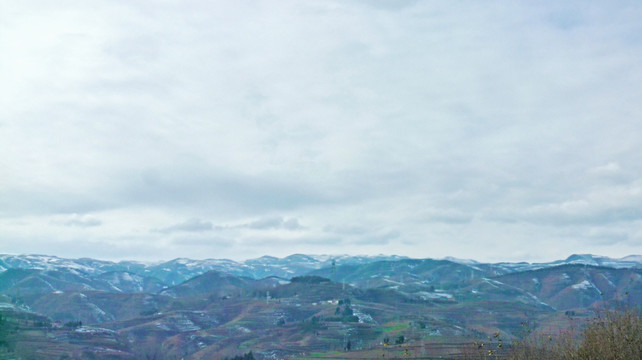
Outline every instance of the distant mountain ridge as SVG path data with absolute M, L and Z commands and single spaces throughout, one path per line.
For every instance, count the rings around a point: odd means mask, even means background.
M 214 270 L 234 275 L 258 279 L 273 276 L 288 278 L 304 275 L 312 271 L 332 267 L 333 262 L 337 266 L 367 264 L 382 261 L 396 261 L 409 259 L 408 257 L 393 255 L 360 256 L 342 255 L 315 255 L 295 254 L 282 258 L 267 256 L 238 262 L 227 259 L 210 259 L 198 260 L 179 258 L 164 262 L 148 263 L 128 260 L 116 262 L 87 258 L 71 259 L 45 255 L 5 255 L 0 255 L 0 272 L 9 269 L 64 270 L 89 275 L 95 275 L 112 272 L 130 273 L 145 277 L 153 277 L 169 285 L 175 285 L 206 272 Z M 565 259 L 544 263 L 510 262 L 486 263 L 449 257 L 442 260 L 477 268 L 493 269 L 499 273 L 532 270 L 567 264 L 578 264 L 619 268 L 642 268 L 642 255 L 631 255 L 618 259 L 588 254 L 574 254 Z M 435 259 L 416 259 L 420 260 L 437 260 Z
M 154 277 L 170 285 L 178 284 L 184 281 L 211 270 L 219 271 L 230 274 L 258 279 L 270 276 L 276 276 L 286 278 L 303 275 L 312 270 L 331 266 L 333 261 L 345 264 L 362 264 L 384 260 L 394 261 L 407 258 L 395 255 L 359 256 L 339 255 L 335 256 L 325 255 L 310 255 L 296 254 L 281 258 L 265 256 L 240 262 L 227 259 L 212 259 L 196 260 L 184 258 L 178 258 L 165 262 L 147 263 L 135 261 L 124 261 L 116 262 L 86 258 L 70 259 L 46 255 L 6 255 L 0 255 L 0 272 L 9 269 L 66 270 L 89 274 L 99 274 L 107 272 L 123 272 Z

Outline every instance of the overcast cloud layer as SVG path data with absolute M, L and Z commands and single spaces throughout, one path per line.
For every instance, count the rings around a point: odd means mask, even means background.
M 0 2 L 0 253 L 43 253 L 62 256 L 153 260 L 180 257 L 242 259 L 266 254 L 282 256 L 297 252 L 369 254 L 390 253 L 419 257 L 453 256 L 487 261 L 514 260 L 538 261 L 565 257 L 572 253 L 591 253 L 619 257 L 642 251 L 642 3 L 609 1 L 463 2 L 441 1 L 24 1 Z

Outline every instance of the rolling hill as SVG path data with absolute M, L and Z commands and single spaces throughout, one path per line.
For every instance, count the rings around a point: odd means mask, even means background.
M 391 256 L 379 257 L 314 256 L 297 254 L 284 258 L 264 257 L 246 261 L 176 259 L 165 263 L 147 264 L 132 261 L 116 263 L 89 259 L 65 259 L 38 255 L 0 256 L 0 323 L 13 329 L 6 345 L 0 345 L 0 354 L 37 359 L 63 358 L 128 359 L 205 359 L 230 357 L 251 351 L 259 359 L 294 358 L 310 355 L 339 358 L 349 349 L 370 356 L 392 355 L 403 348 L 420 349 L 423 356 L 457 357 L 467 343 L 499 334 L 507 341 L 521 337 L 526 323 L 535 331 L 567 327 L 574 322 L 589 318 L 601 307 L 642 306 L 642 270 L 636 256 L 616 260 L 590 255 L 574 255 L 564 260 L 541 264 L 511 263 L 484 264 L 469 260 L 449 259 L 411 259 Z

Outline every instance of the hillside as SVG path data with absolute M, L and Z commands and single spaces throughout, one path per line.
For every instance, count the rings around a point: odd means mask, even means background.
M 264 257 L 241 264 L 224 260 L 197 260 L 178 259 L 164 264 L 114 263 L 88 259 L 71 260 L 41 256 L 3 256 L 0 277 L 0 312 L 5 325 L 12 324 L 14 331 L 0 351 L 10 351 L 24 358 L 169 359 L 211 359 L 251 352 L 259 359 L 297 357 L 313 354 L 336 357 L 348 350 L 366 354 L 392 354 L 404 346 L 430 356 L 456 356 L 467 343 L 499 334 L 507 341 L 522 337 L 526 323 L 536 332 L 552 327 L 563 328 L 588 317 L 601 307 L 642 304 L 642 270 L 634 257 L 619 261 L 583 255 L 545 264 L 484 264 L 472 261 L 398 258 L 330 257 L 295 255 L 283 259 Z M 190 274 L 194 275 L 173 285 Z

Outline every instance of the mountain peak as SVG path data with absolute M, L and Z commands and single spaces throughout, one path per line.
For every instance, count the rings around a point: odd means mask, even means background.
M 443 259 L 445 260 L 457 263 L 467 265 L 471 265 L 478 264 L 480 263 L 476 261 L 471 259 L 462 259 L 450 256 L 448 256 Z
M 597 264 L 597 259 L 604 259 L 604 257 L 590 254 L 572 254 L 564 261 L 569 262 L 585 262 Z
M 642 255 L 629 255 L 627 256 L 622 258 L 619 260 L 626 261 L 642 263 Z

